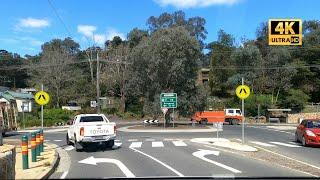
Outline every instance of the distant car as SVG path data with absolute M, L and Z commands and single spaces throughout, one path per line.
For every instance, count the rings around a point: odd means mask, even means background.
M 314 145 L 320 145 L 320 119 L 304 119 L 299 125 L 296 130 L 295 135 L 295 139 L 297 142 L 301 142 L 303 146 Z
M 66 136 L 66 141 L 68 145 L 74 144 L 75 148 L 77 151 L 83 149 L 85 145 L 86 146 L 94 143 L 98 143 L 102 144 L 103 143 L 109 147 L 111 147 L 114 145 L 114 141 L 116 137 L 116 124 L 112 122 L 109 121 L 105 115 L 101 114 L 81 114 L 76 116 L 75 117 L 70 128 L 69 126 L 68 132 Z

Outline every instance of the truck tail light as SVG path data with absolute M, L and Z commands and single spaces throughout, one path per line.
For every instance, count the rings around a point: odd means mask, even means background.
M 84 127 L 81 127 L 80 130 L 80 136 L 84 136 Z
M 116 134 L 117 129 L 115 125 L 114 128 L 114 134 Z

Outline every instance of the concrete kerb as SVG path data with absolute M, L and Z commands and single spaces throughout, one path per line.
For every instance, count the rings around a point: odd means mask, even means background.
M 46 171 L 45 171 L 41 174 L 40 175 L 41 178 L 38 179 L 48 179 L 55 171 L 59 164 L 60 160 L 60 156 L 58 152 L 57 151 L 56 149 L 55 151 L 55 158 L 53 162 L 54 163 L 50 165 L 50 169 L 49 169 Z
M 206 129 L 176 129 L 178 130 L 170 129 L 128 129 L 136 126 L 126 126 L 116 129 L 119 131 L 125 132 L 129 132 L 150 133 L 173 133 L 190 132 L 215 132 L 217 131 L 216 128 L 215 128 L 208 126 L 208 128 Z M 221 131 L 220 129 L 219 131 Z
M 216 146 L 217 147 L 230 149 L 239 151 L 250 152 L 254 152 L 258 151 L 258 149 L 254 147 L 250 146 L 246 144 L 242 144 L 237 142 L 234 142 L 224 138 L 194 138 L 189 141 L 193 142 L 208 145 L 212 146 Z

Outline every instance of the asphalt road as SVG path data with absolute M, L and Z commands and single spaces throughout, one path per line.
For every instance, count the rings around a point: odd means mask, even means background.
M 192 176 L 203 177 L 305 177 L 310 175 L 298 171 L 266 162 L 238 155 L 230 152 L 222 151 L 199 144 L 190 142 L 190 139 L 204 137 L 216 137 L 216 133 L 138 133 L 118 132 L 117 136 L 119 148 L 111 149 L 97 146 L 93 146 L 86 150 L 81 152 L 76 152 L 73 146 L 68 146 L 65 142 L 66 130 L 60 129 L 45 131 L 45 137 L 48 142 L 54 143 L 61 147 L 61 151 L 65 152 L 66 156 L 61 158 L 62 168 L 58 166 L 58 170 L 50 178 L 97 178 L 120 177 L 181 177 L 183 176 L 188 177 Z M 293 142 L 294 138 L 293 134 L 294 130 L 280 130 L 269 128 L 262 126 L 249 126 L 245 128 L 245 137 L 246 143 L 268 149 L 319 167 L 320 163 L 319 156 L 320 148 L 303 147 Z M 231 139 L 237 139 L 241 138 L 241 126 L 236 126 L 224 125 L 224 131 L 219 133 L 219 137 Z M 19 138 L 20 134 L 13 134 L 5 138 Z M 62 166 L 65 164 L 70 164 L 70 166 Z

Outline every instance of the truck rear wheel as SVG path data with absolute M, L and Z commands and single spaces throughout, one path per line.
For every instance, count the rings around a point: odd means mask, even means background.
M 208 120 L 206 119 L 201 119 L 200 124 L 205 125 L 207 124 Z
M 110 140 L 105 143 L 105 144 L 107 148 L 112 148 L 114 145 L 114 140 Z
M 229 121 L 231 125 L 237 125 L 237 121 L 234 119 L 232 119 Z

